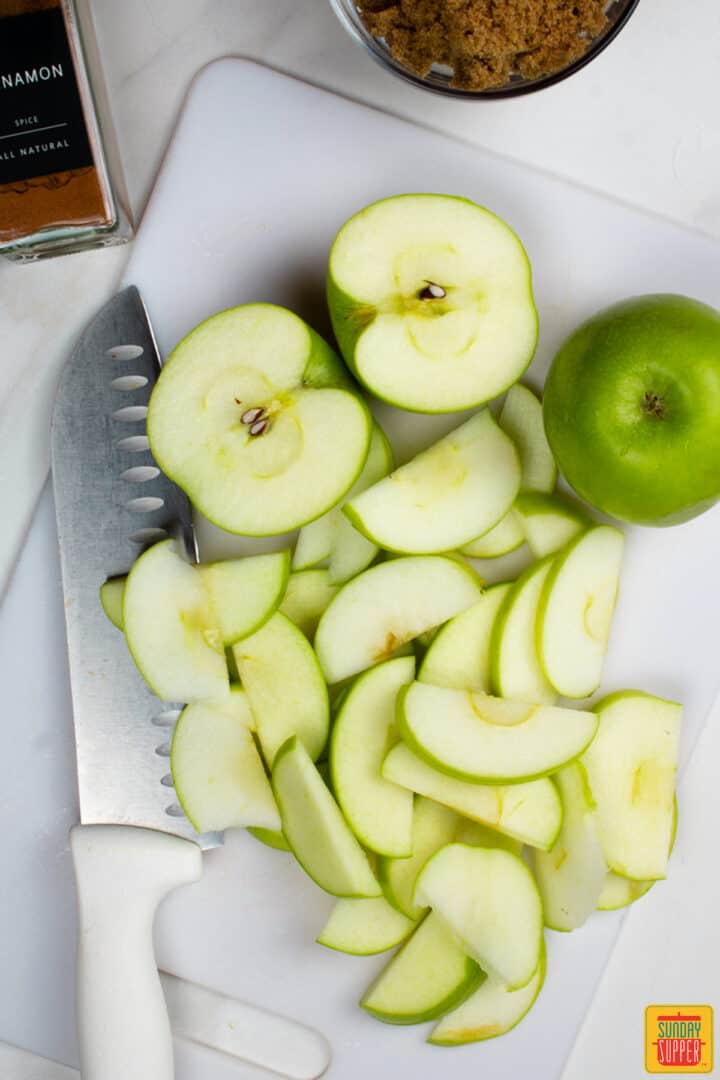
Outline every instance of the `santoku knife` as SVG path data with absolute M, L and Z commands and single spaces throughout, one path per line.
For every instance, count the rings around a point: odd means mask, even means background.
M 77 988 L 80 1061 L 83 1080 L 171 1080 L 173 1073 L 171 1038 L 167 1012 L 153 954 L 152 927 L 156 905 L 171 888 L 198 879 L 201 873 L 201 848 L 220 843 L 219 835 L 197 836 L 175 801 L 169 769 L 169 739 L 178 708 L 156 699 L 135 669 L 122 635 L 105 617 L 97 591 L 108 577 L 125 574 L 146 544 L 169 534 L 178 535 L 192 559 L 195 546 L 188 499 L 159 470 L 150 456 L 145 430 L 146 404 L 159 370 L 159 358 L 149 321 L 138 291 L 131 286 L 114 297 L 90 324 L 62 375 L 53 415 L 52 464 L 63 582 L 74 717 L 81 823 L 70 834 L 80 907 Z

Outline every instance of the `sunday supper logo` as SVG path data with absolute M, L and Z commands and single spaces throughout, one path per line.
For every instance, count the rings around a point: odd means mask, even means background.
M 708 1005 L 651 1005 L 645 1009 L 645 1068 L 648 1073 L 710 1073 L 713 1068 L 713 1008 Z

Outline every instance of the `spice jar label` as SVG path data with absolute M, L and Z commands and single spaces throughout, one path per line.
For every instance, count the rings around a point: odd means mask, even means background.
M 61 10 L 55 8 L 28 14 L 21 14 L 3 19 L 0 35 L 0 185 L 87 167 L 94 163 L 84 120 L 81 100 Z

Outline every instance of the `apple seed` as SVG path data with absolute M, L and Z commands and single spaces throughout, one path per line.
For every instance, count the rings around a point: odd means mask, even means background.
M 249 434 L 254 437 L 263 434 L 268 428 L 270 424 L 270 419 L 266 416 L 262 416 L 258 419 L 253 423 L 252 423 L 249 429 Z
M 253 425 L 264 415 L 264 409 L 261 407 L 254 407 L 246 410 L 241 417 L 241 423 L 248 425 Z
M 428 281 L 425 288 L 422 289 L 419 294 L 419 299 L 425 300 L 440 299 L 445 298 L 447 294 L 445 289 L 436 283 Z

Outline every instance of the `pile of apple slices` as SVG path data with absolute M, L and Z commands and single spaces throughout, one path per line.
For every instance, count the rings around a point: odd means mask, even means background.
M 631 904 L 666 874 L 676 821 L 674 794 L 681 707 L 639 691 L 625 691 L 579 708 L 600 686 L 621 571 L 623 535 L 556 491 L 557 469 L 544 434 L 541 402 L 518 380 L 532 358 L 538 331 L 527 257 L 513 230 L 483 208 L 448 196 L 414 195 L 387 199 L 360 212 L 342 227 L 330 252 L 327 302 L 346 366 L 376 399 L 428 414 L 480 408 L 428 448 L 395 468 L 391 447 L 339 355 L 296 315 L 269 304 L 250 304 L 215 315 L 189 334 L 172 353 L 150 398 L 147 433 L 157 462 L 205 515 L 231 533 L 265 537 L 300 528 L 292 549 L 195 567 L 168 539 L 144 551 L 127 576 L 104 584 L 100 599 L 150 686 L 164 700 L 184 704 L 171 745 L 172 780 L 184 813 L 199 832 L 247 827 L 264 844 L 292 853 L 306 873 L 337 901 L 317 940 L 328 948 L 367 957 L 400 946 L 360 1001 L 369 1014 L 392 1024 L 437 1021 L 428 1040 L 442 1046 L 501 1036 L 524 1017 L 542 988 L 546 965 L 544 929 L 576 930 L 595 912 Z M 524 545 L 534 561 L 517 579 L 484 588 L 471 559 L 494 559 Z M 504 393 L 501 409 L 486 404 Z
M 364 956 L 401 946 L 361 999 L 362 1008 L 383 1021 L 405 1025 L 438 1020 L 428 1039 L 443 1046 L 502 1035 L 520 1021 L 534 1003 L 545 978 L 544 927 L 567 931 L 580 927 L 594 911 L 629 905 L 665 875 L 675 827 L 674 789 L 681 707 L 634 690 L 612 695 L 588 710 L 557 704 L 558 699 L 585 699 L 599 686 L 619 581 L 623 544 L 620 530 L 592 522 L 580 507 L 559 495 L 529 490 L 530 482 L 556 483 L 537 420 L 540 403 L 525 387 L 510 392 L 498 423 L 486 409 L 388 478 L 388 444 L 375 424 L 371 442 L 376 452 L 343 515 L 336 509 L 301 533 L 296 550 L 190 566 L 168 539 L 140 556 L 125 581 L 113 580 L 100 590 L 107 612 L 124 631 L 132 654 L 151 687 L 166 700 L 187 702 L 175 729 L 170 760 L 177 798 L 198 832 L 246 826 L 260 841 L 291 852 L 311 879 L 338 900 L 317 940 L 328 948 Z M 483 527 L 511 538 L 517 529 L 537 559 L 517 580 L 484 588 L 463 554 L 395 554 L 397 550 L 432 551 L 463 542 Z M 339 533 L 349 516 L 367 531 L 346 545 Z M 392 541 L 393 554 L 375 562 L 377 548 Z M 511 441 L 507 413 L 516 412 Z M 355 575 L 339 584 L 351 564 Z

